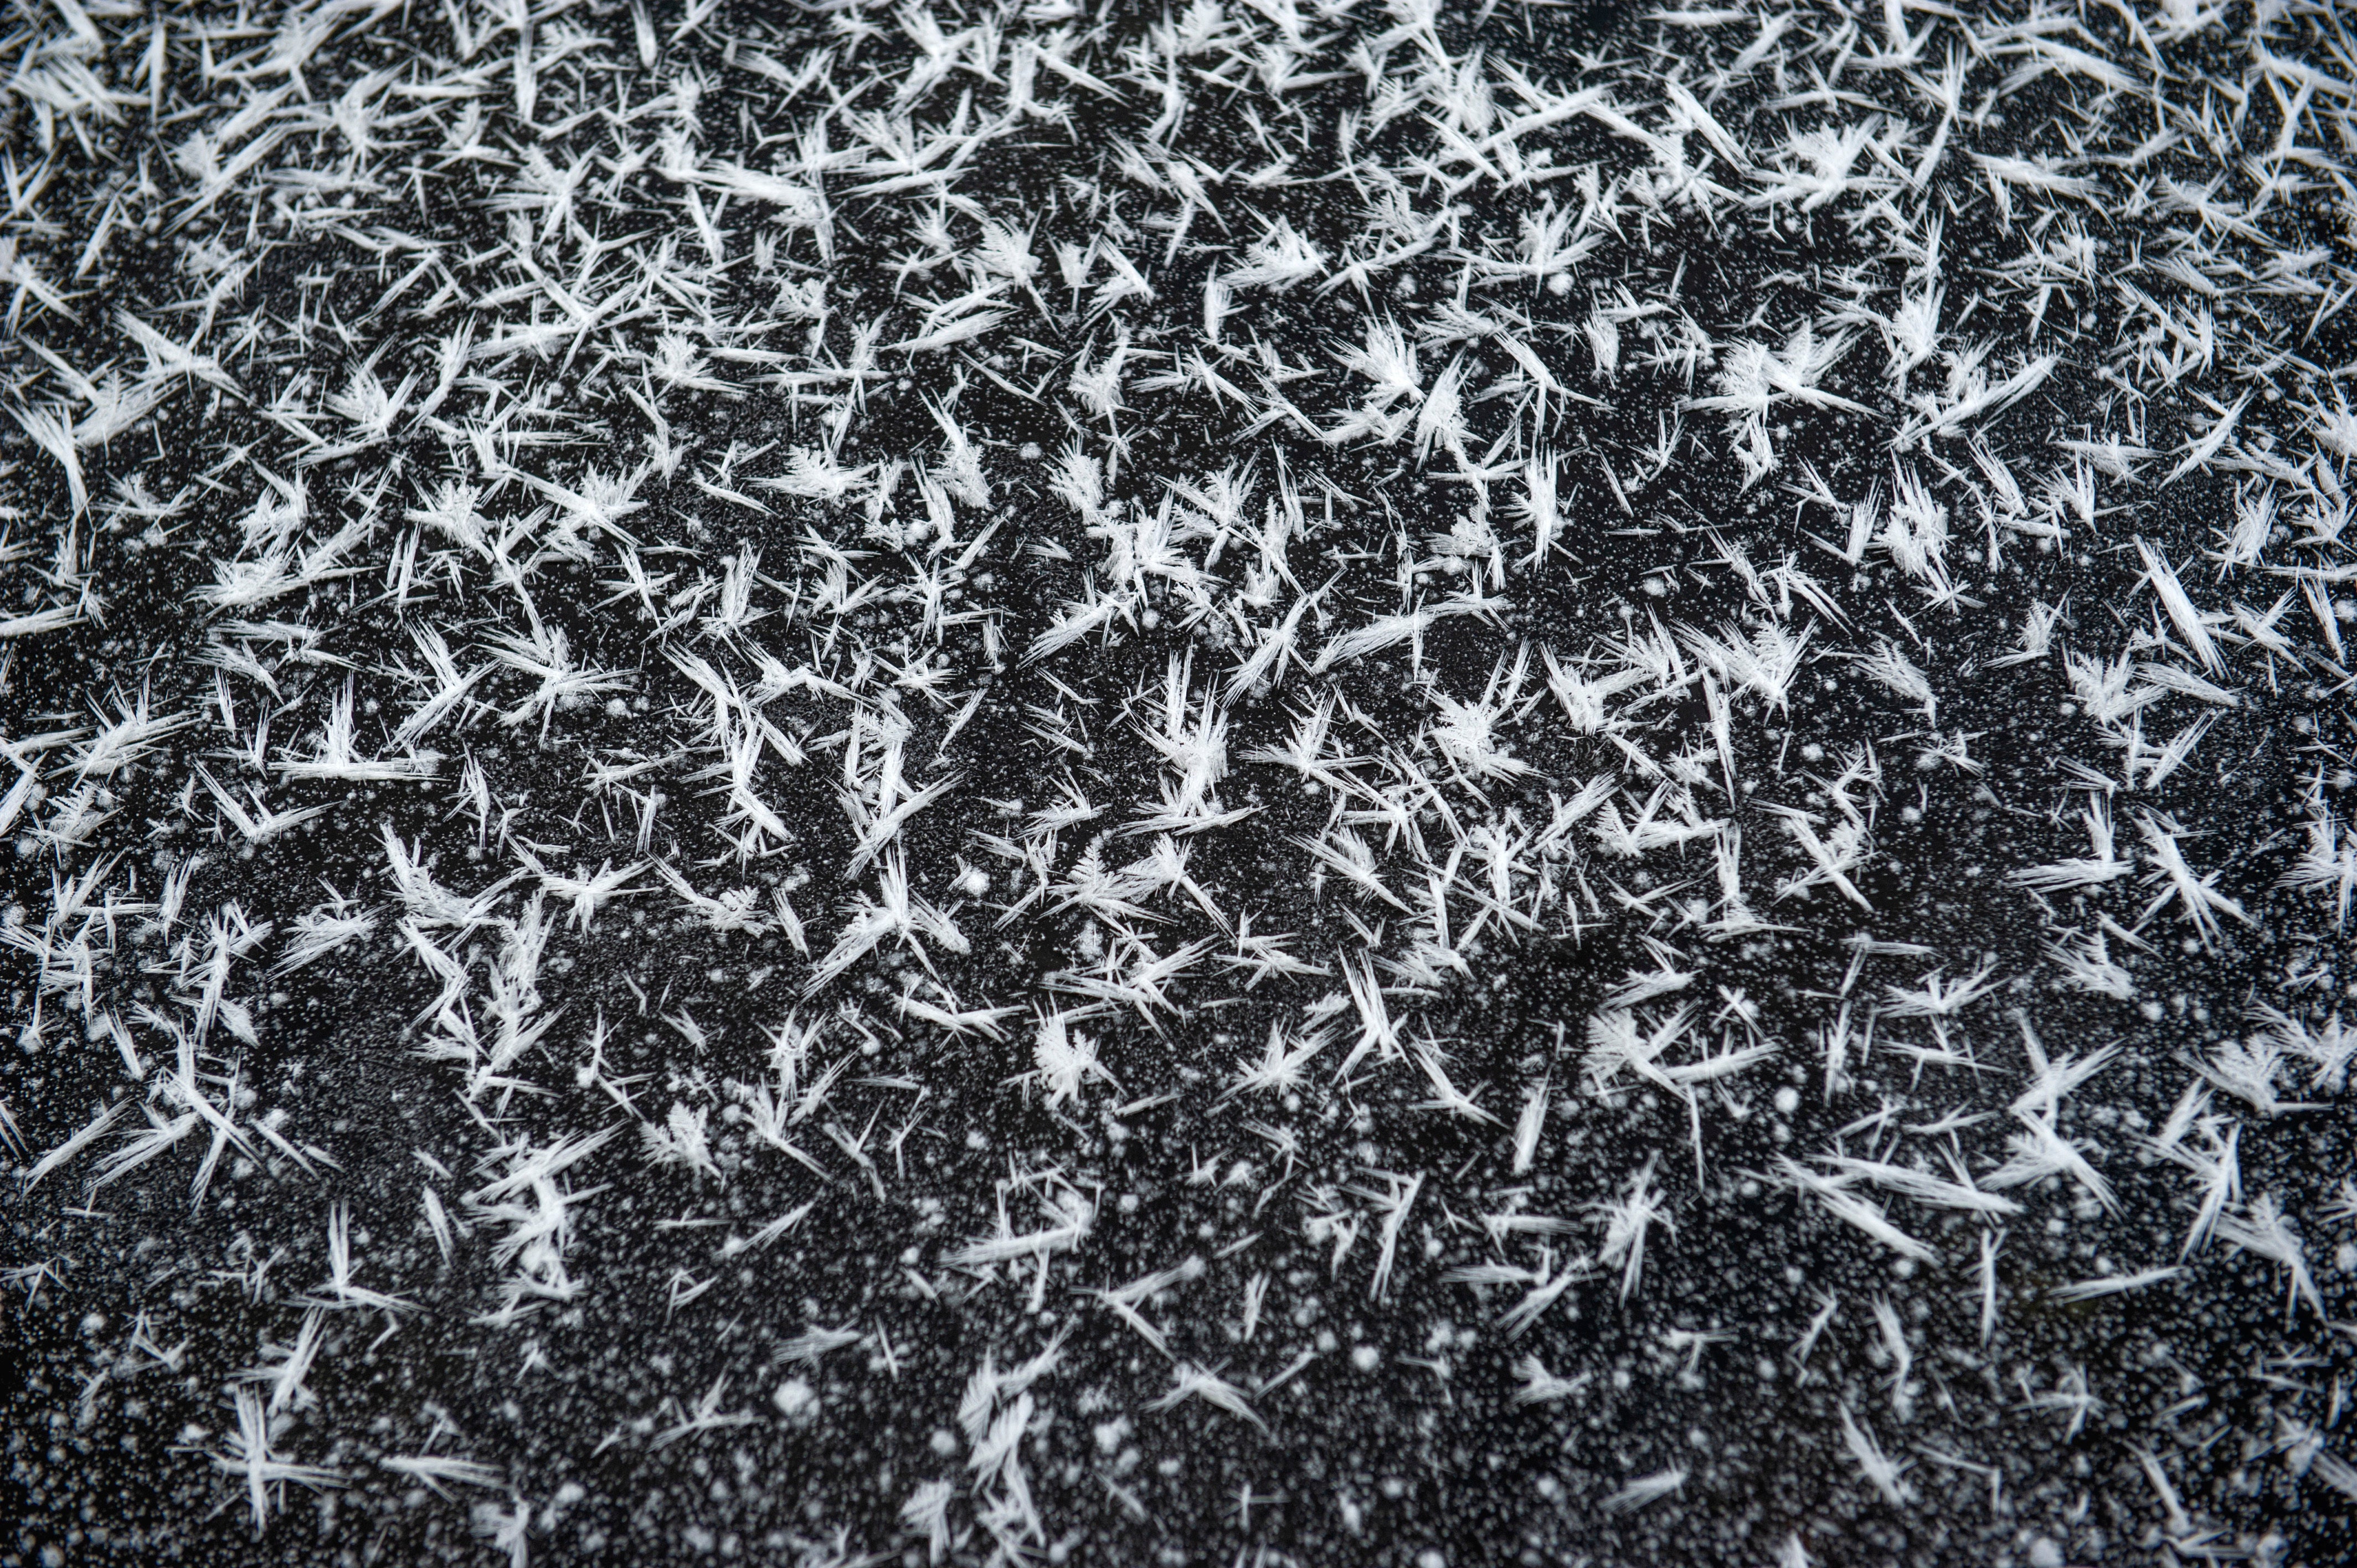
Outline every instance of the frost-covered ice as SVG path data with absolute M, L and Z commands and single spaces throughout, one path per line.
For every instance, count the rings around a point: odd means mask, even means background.
M 5 738 L 8 1464 L 1 1561 L 2006 1564 L 2343 1560 L 2356 1503 L 2352 829 L 2357 43 L 2330 4 L 1606 5 L 1194 0 L 1183 6 L 419 1 L 272 5 L 19 0 L 1 40 Z

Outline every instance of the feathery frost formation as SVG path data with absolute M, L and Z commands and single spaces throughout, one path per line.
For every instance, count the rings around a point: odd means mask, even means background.
M 0 43 L 5 828 L 11 1561 L 547 1561 L 1944 1563 L 2333 1560 L 2350 1549 L 2352 954 L 2351 324 L 2357 290 L 2357 46 L 2332 5 L 2187 0 L 1665 7 L 1206 0 L 1166 6 L 337 0 L 290 6 L 18 0 Z

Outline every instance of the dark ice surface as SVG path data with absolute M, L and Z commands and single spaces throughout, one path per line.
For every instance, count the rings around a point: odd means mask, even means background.
M 1561 5 L 1193 0 L 1188 5 L 16 1 L 0 29 L 0 573 L 6 1222 L 1 1563 L 782 1563 L 1860 1564 L 2337 1563 L 2354 1544 L 2352 789 L 2357 47 L 2331 5 Z

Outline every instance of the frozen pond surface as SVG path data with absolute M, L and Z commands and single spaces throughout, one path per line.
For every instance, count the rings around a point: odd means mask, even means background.
M 7 392 L 0 432 L 0 819 L 8 855 L 5 1563 L 2338 1563 L 2352 1552 L 2352 753 L 2357 48 L 2329 5 L 1451 5 L 1198 0 L 1183 6 L 357 3 L 275 7 L 27 0 L 0 39 Z

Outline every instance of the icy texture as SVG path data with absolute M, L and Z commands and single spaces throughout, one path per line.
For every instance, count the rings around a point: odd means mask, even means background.
M 26 0 L 2 38 L 7 383 L 0 437 L 9 1256 L 7 1561 L 1961 1563 L 2344 1560 L 2357 1475 L 2350 1428 L 2352 835 L 2351 354 L 2357 48 L 2329 5 L 1575 7 L 1194 2 L 1182 7 L 350 3 L 263 8 Z

